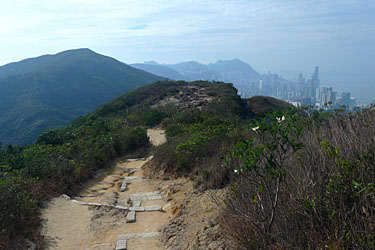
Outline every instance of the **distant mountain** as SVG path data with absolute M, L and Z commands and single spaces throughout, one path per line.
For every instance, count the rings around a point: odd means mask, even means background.
M 176 64 L 172 64 L 166 65 L 166 66 L 175 70 L 191 81 L 196 80 L 209 80 L 211 81 L 220 78 L 220 74 L 210 69 L 208 65 L 205 65 L 195 61 L 190 61 L 188 62 L 184 62 Z
M 233 82 L 240 82 L 247 79 L 255 78 L 259 78 L 261 75 L 257 72 L 248 64 L 238 59 L 235 59 L 231 60 L 219 60 L 218 62 L 214 63 L 208 65 L 209 69 L 215 72 L 219 73 L 223 80 L 226 79 L 232 79 Z
M 88 49 L 78 49 L 61 52 L 55 55 L 47 55 L 10 64 L 0 67 L 0 142 L 20 145 L 34 141 L 41 132 L 48 128 L 63 126 L 68 124 L 77 117 L 86 114 L 101 105 L 124 93 L 140 86 L 165 79 L 138 69 L 133 68 L 112 58 L 98 54 Z
M 249 90 L 252 83 L 257 83 L 262 79 L 262 75 L 257 72 L 248 64 L 238 59 L 231 60 L 220 60 L 215 63 L 207 64 L 202 64 L 196 61 L 183 62 L 176 64 L 160 64 L 154 61 L 149 61 L 142 64 L 132 64 L 131 66 L 141 69 L 150 73 L 166 77 L 170 79 L 177 80 L 193 81 L 198 80 L 215 81 L 219 81 L 231 83 L 241 92 L 244 90 Z
M 129 65 L 135 68 L 140 69 L 153 74 L 156 75 L 171 79 L 172 80 L 187 80 L 187 78 L 182 75 L 177 71 L 173 69 L 167 67 L 156 63 L 156 62 L 150 61 L 150 62 L 131 64 Z
M 233 83 L 235 87 L 241 91 L 243 89 L 249 89 L 251 83 L 258 82 L 262 77 L 259 73 L 254 70 L 250 65 L 238 59 L 231 60 L 220 60 L 215 63 L 212 63 L 207 65 L 194 61 L 165 65 L 166 66 L 177 71 L 181 74 L 188 80 L 198 80 L 221 81 L 226 82 Z

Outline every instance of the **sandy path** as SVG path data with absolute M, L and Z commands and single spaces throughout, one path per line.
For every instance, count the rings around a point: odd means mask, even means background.
M 48 208 L 43 211 L 43 218 L 46 219 L 45 224 L 44 232 L 47 238 L 49 249 L 80 249 L 82 243 L 89 239 L 90 232 L 89 227 L 93 214 L 88 208 L 72 202 L 68 202 L 64 197 L 54 198 L 49 204 Z
M 166 140 L 165 131 L 161 129 L 157 128 L 153 129 L 148 129 L 147 132 L 148 137 L 149 135 L 150 141 L 154 146 L 158 146 L 166 142 Z
M 130 234 L 138 234 L 154 232 L 159 232 L 172 216 L 170 211 L 164 212 L 160 211 L 148 212 L 136 212 L 136 222 L 132 223 L 126 223 L 125 217 L 129 211 L 110 207 L 82 205 L 74 202 L 70 199 L 60 197 L 54 199 L 48 203 L 46 208 L 42 211 L 42 215 L 44 223 L 43 228 L 43 233 L 46 237 L 46 249 L 76 250 L 114 250 L 119 236 L 119 235 Z M 161 181 L 140 180 L 130 181 L 125 192 L 120 192 L 121 185 L 125 177 L 130 176 L 139 176 L 133 178 L 144 178 L 142 167 L 145 163 L 151 160 L 152 156 L 145 159 L 129 159 L 125 161 L 118 162 L 112 171 L 99 180 L 94 181 L 77 196 L 72 198 L 81 202 L 92 203 L 97 203 L 115 206 L 131 207 L 130 198 L 132 194 L 138 194 L 159 191 L 163 184 Z M 159 236 L 147 237 L 149 238 L 136 237 L 127 240 L 128 250 L 137 249 L 163 249 Z M 152 145 L 160 145 L 166 141 L 164 131 L 160 129 L 150 129 L 147 131 Z M 167 203 L 161 197 L 154 200 L 142 200 L 141 206 L 163 206 Z

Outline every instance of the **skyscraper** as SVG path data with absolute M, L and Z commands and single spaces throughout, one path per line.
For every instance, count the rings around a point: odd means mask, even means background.
M 350 94 L 350 92 L 344 92 L 342 93 L 341 104 L 347 106 L 345 107 L 349 107 L 351 99 Z
M 312 82 L 313 86 L 311 87 L 318 88 L 320 87 L 319 72 L 319 67 L 317 66 L 316 65 L 315 70 L 312 78 Z

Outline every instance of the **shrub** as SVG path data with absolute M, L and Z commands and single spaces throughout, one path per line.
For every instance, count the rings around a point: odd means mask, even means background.
M 7 248 L 7 244 L 10 239 L 21 237 L 30 230 L 35 230 L 35 229 L 39 223 L 39 219 L 37 215 L 37 202 L 31 198 L 25 187 L 25 181 L 21 177 L 9 172 L 2 172 L 0 180 L 0 249 Z
M 40 136 L 37 143 L 22 147 L 8 147 L 0 150 L 0 211 L 1 215 L 0 222 L 0 248 L 10 244 L 14 244 L 14 240 L 19 239 L 15 236 L 33 238 L 42 242 L 43 240 L 37 232 L 37 228 L 40 220 L 38 211 L 43 201 L 63 193 L 73 193 L 77 191 L 80 184 L 90 178 L 97 169 L 108 167 L 113 158 L 148 145 L 148 140 L 146 130 L 142 128 L 130 128 L 125 126 L 122 119 L 108 121 L 101 119 L 94 120 L 81 118 L 79 127 L 71 126 L 61 130 L 47 131 Z
M 375 172 L 374 156 L 375 136 L 375 110 L 367 110 L 361 113 L 344 116 L 327 117 L 321 119 L 315 115 L 310 118 L 287 118 L 282 122 L 268 122 L 264 119 L 254 127 L 259 127 L 250 140 L 239 143 L 231 154 L 231 161 L 228 165 L 233 167 L 236 172 L 233 185 L 230 189 L 222 214 L 222 226 L 238 249 L 375 249 L 375 190 L 374 186 Z M 304 131 L 298 132 L 302 124 L 306 124 Z

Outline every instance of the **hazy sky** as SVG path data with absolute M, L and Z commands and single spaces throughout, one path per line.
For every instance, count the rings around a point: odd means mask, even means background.
M 296 78 L 298 72 L 307 72 L 311 74 L 315 65 L 320 65 L 322 82 L 338 84 L 344 83 L 350 87 L 363 82 L 368 88 L 375 84 L 375 0 L 211 0 L 63 0 L 0 0 L 0 65 L 30 57 L 59 52 L 64 50 L 85 47 L 106 55 L 112 56 L 126 63 L 140 62 L 154 60 L 164 63 L 172 63 L 190 60 L 195 60 L 206 63 L 224 59 L 238 58 L 252 65 L 254 69 L 262 73 L 269 71 L 280 73 L 287 78 Z

